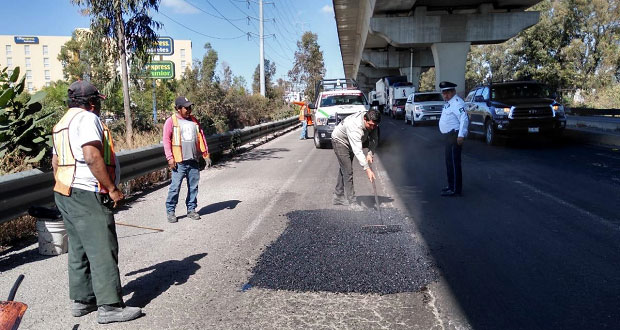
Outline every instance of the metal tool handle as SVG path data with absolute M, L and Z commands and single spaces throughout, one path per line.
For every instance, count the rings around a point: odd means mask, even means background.
M 375 180 L 373 180 L 372 183 L 375 200 L 375 206 L 379 214 L 380 221 L 383 223 L 381 209 L 379 203 L 379 201 L 376 188 Z
M 14 298 L 17 290 L 25 276 L 22 274 L 20 274 L 17 279 L 10 291 L 7 301 L 13 301 Z

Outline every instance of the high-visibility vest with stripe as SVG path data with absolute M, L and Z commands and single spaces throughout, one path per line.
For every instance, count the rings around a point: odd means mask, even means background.
M 71 108 L 54 127 L 52 136 L 55 150 L 57 154 L 58 166 L 55 175 L 55 182 L 54 191 L 67 196 L 71 195 L 71 187 L 75 178 L 76 164 L 76 160 L 71 149 L 71 142 L 69 138 L 69 126 L 76 115 L 86 110 L 79 108 Z M 103 158 L 108 174 L 113 182 L 116 180 L 116 159 L 112 135 L 106 125 L 102 123 L 103 129 Z M 107 189 L 98 183 L 98 192 L 103 193 L 108 193 Z
M 181 136 L 181 131 L 176 114 L 172 115 L 173 126 L 172 139 L 172 149 L 173 157 L 175 162 L 179 163 L 183 161 L 182 145 Z M 199 124 L 195 117 L 190 115 L 190 119 L 196 124 L 196 137 L 197 135 L 196 145 L 198 149 L 203 156 L 207 151 L 206 141 L 204 139 L 202 133 L 201 135 Z

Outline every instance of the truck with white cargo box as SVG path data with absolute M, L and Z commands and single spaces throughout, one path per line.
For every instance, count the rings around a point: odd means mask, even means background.
M 375 100 L 379 102 L 378 103 L 379 111 L 385 113 L 383 114 L 388 114 L 391 108 L 390 99 L 390 87 L 398 82 L 407 82 L 407 76 L 388 76 L 380 79 L 376 82 L 376 89 L 375 87 L 376 96 Z
M 390 110 L 390 116 L 394 118 L 400 118 L 404 117 L 405 113 L 405 105 L 408 97 L 415 92 L 415 88 L 412 83 L 408 82 L 397 82 L 392 85 L 389 89 L 390 91 L 389 95 L 388 106 Z

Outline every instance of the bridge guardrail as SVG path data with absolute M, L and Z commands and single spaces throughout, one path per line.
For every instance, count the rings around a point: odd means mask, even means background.
M 54 203 L 53 190 L 54 180 L 53 173 L 35 169 L 22 172 L 0 176 L 0 224 L 9 221 L 27 213 L 27 207 L 47 205 Z M 163 144 L 159 144 L 128 151 L 120 151 L 117 155 L 121 168 L 121 183 L 132 179 L 166 167 L 167 162 L 164 156 Z M 208 136 L 207 141 L 209 152 L 215 154 L 229 149 L 235 145 L 240 145 L 279 130 L 299 123 L 298 116 L 258 125 L 214 135 Z

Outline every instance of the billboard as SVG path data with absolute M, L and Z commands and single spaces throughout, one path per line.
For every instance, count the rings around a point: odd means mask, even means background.
M 146 78 L 159 79 L 170 79 L 174 78 L 175 72 L 175 67 L 174 62 L 170 61 L 154 61 L 152 62 L 146 63 L 144 75 Z
M 157 55 L 173 55 L 174 53 L 174 42 L 172 38 L 170 37 L 158 37 L 157 40 L 153 46 L 148 48 L 147 51 L 148 54 Z
M 39 38 L 35 36 L 14 36 L 14 40 L 16 44 L 38 44 L 39 42 Z

